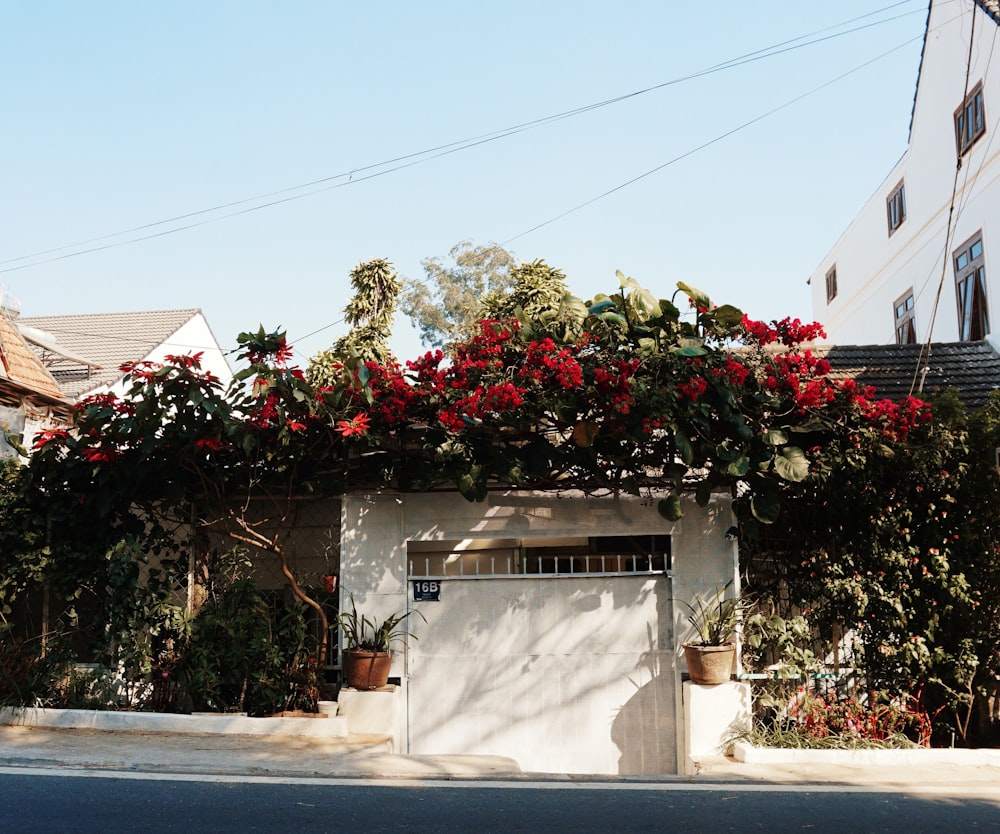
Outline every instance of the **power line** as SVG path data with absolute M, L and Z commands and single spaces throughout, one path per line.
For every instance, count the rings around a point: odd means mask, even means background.
M 0 264 L 20 264 L 0 269 L 1 274 L 161 237 L 278 205 L 389 174 L 425 162 L 547 125 L 671 86 L 850 34 L 902 18 L 915 12 L 906 12 L 818 38 L 814 37 L 910 3 L 914 0 L 901 0 L 875 11 L 757 50 L 674 79 L 621 95 L 491 132 L 414 152 L 279 190 L 194 211 L 112 233 L 0 261 Z M 200 220 L 120 241 L 115 241 L 96 246 L 89 245 L 162 226 L 261 201 L 269 201 L 216 217 Z M 75 251 L 25 264 L 19 262 L 63 252 L 69 248 Z M 354 175 L 364 172 L 370 172 L 360 178 Z
M 652 175 L 653 174 L 725 139 L 802 100 L 903 48 L 919 38 L 913 38 L 896 46 L 889 50 L 767 111 L 655 167 L 571 208 L 512 237 L 503 242 L 503 246 L 563 218 Z

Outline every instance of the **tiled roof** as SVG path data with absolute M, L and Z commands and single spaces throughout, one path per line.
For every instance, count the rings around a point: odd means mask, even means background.
M 45 402 L 64 402 L 64 396 L 52 374 L 46 369 L 21 336 L 13 322 L 6 315 L 0 315 L 0 382 L 5 381 L 31 394 L 40 395 Z
M 75 399 L 97 388 L 114 384 L 122 377 L 120 366 L 128 362 L 142 361 L 159 345 L 165 342 L 194 316 L 201 312 L 197 309 L 28 317 L 19 318 L 18 323 L 52 335 L 60 347 L 73 355 L 85 358 L 100 367 L 88 367 L 35 346 L 35 351 L 48 367 L 66 396 Z M 183 346 L 178 346 L 178 353 L 184 352 Z
M 1000 387 L 1000 353 L 987 341 L 973 342 L 933 343 L 925 359 L 921 359 L 921 345 L 875 345 L 861 346 L 839 345 L 817 347 L 813 353 L 825 357 L 832 367 L 831 376 L 836 379 L 853 378 L 861 385 L 874 386 L 879 397 L 894 399 L 905 397 L 913 390 L 915 396 L 930 397 L 954 388 L 968 407 L 975 408 L 984 404 L 990 392 Z M 919 393 L 920 380 L 923 375 L 923 394 Z

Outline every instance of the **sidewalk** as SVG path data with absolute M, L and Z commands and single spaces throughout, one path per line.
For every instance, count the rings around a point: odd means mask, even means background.
M 786 786 L 799 790 L 806 786 L 843 786 L 844 790 L 885 790 L 899 792 L 986 796 L 1000 801 L 1000 767 L 990 764 L 973 764 L 938 760 L 924 764 L 913 762 L 894 767 L 868 763 L 744 762 L 722 757 L 702 759 L 696 776 L 600 776 L 524 773 L 513 759 L 497 756 L 433 756 L 393 754 L 386 736 L 348 735 L 345 739 L 286 735 L 257 736 L 59 728 L 0 725 L 0 767 L 37 768 L 64 767 L 69 769 L 207 775 L 349 778 L 550 781 L 577 783 L 606 782 L 710 786 L 724 784 L 743 787 Z
M 389 778 L 494 778 L 519 774 L 520 769 L 512 759 L 492 756 L 405 756 L 391 753 L 391 741 L 385 736 L 314 737 L 299 735 L 273 735 L 189 734 L 141 731 L 74 729 L 0 725 L 0 767 L 53 767 L 191 774 L 350 777 L 374 776 Z

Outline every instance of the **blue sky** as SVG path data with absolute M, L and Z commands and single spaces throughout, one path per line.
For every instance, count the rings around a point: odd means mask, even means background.
M 385 256 L 407 277 L 422 278 L 421 258 L 445 255 L 459 240 L 502 243 L 522 260 L 542 258 L 566 272 L 571 290 L 583 297 L 616 289 L 617 268 L 666 297 L 683 280 L 760 318 L 812 317 L 806 279 L 905 149 L 928 2 L 773 0 L 727 4 L 574 0 L 453 2 L 74 2 L 6 3 L 0 11 L 0 110 L 4 115 L 0 141 L 0 280 L 30 315 L 201 307 L 225 349 L 240 330 L 284 327 L 303 359 L 340 336 L 351 268 L 361 260 Z M 416 164 L 393 171 L 380 163 L 655 87 L 649 92 L 444 155 L 411 157 Z M 403 360 L 422 350 L 402 315 L 392 344 Z M 779 44 L 782 51 L 677 83 L 667 83 Z M 557 220 L 553 219 L 613 189 L 619 189 Z

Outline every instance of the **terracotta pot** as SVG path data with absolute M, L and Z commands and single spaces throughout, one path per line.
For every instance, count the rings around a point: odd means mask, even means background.
M 684 653 L 690 679 L 692 683 L 703 685 L 714 685 L 728 682 L 733 674 L 735 663 L 736 646 L 733 642 L 721 645 L 713 646 L 703 646 L 695 644 L 684 644 Z
M 367 690 L 376 689 L 387 684 L 391 663 L 391 654 L 387 652 L 373 652 L 357 650 L 345 650 L 343 656 L 343 666 L 344 678 L 348 686 L 360 690 Z

